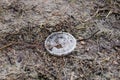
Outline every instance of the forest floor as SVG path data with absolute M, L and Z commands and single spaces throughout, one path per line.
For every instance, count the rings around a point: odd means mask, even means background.
M 0 0 L 0 80 L 120 80 L 120 0 Z M 58 32 L 59 31 L 68 32 L 74 36 L 77 40 L 77 46 L 73 52 L 69 55 L 63 56 L 55 56 L 48 53 L 44 47 L 44 42 L 47 36 L 54 32 Z

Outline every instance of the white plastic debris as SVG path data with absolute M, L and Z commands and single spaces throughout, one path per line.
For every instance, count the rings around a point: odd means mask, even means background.
M 71 34 L 64 32 L 55 32 L 53 33 L 47 37 L 47 39 L 45 41 L 45 47 L 50 54 L 57 55 L 57 56 L 66 55 L 73 51 L 75 49 L 76 45 L 76 40 Z

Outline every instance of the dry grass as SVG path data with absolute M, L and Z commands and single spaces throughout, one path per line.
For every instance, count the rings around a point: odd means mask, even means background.
M 110 80 L 108 79 L 115 80 L 119 80 L 120 75 L 120 33 L 119 22 L 120 24 L 119 17 L 120 19 L 119 10 L 119 1 L 115 0 L 106 0 L 102 2 L 103 1 L 96 0 L 98 1 L 89 1 L 94 5 L 91 10 L 90 17 L 88 18 L 82 16 L 84 13 L 78 13 L 77 17 L 85 18 L 83 20 L 76 18 L 76 15 L 72 15 L 64 14 L 67 15 L 67 19 L 65 15 L 59 22 L 55 22 L 53 26 L 49 21 L 47 21 L 43 24 L 36 24 L 33 22 L 26 21 L 26 24 L 20 24 L 24 27 L 18 28 L 18 29 L 11 32 L 6 32 L 2 31 L 0 34 L 1 34 L 0 39 L 0 75 L 1 79 L 0 80 L 104 80 Z M 77 42 L 77 46 L 75 50 L 69 55 L 60 57 L 51 55 L 45 50 L 44 46 L 44 42 L 47 36 L 53 32 L 57 32 L 58 31 L 63 31 L 68 32 L 75 36 L 78 41 Z M 80 2 L 76 0 L 71 0 L 67 3 L 70 4 L 72 7 L 78 4 L 80 4 Z M 16 14 L 22 14 L 18 11 L 20 10 L 24 10 L 24 7 L 19 7 L 17 12 L 13 13 Z M 83 1 L 81 0 L 83 7 L 88 1 Z M 4 8 L 7 12 L 9 9 Z M 7 24 L 7 21 L 4 21 L 5 24 Z M 14 5 L 20 4 L 16 2 L 16 4 Z M 0 15 L 4 15 L 2 10 L 3 13 L 1 14 Z M 14 6 L 11 7 L 14 8 Z M 76 7 L 75 8 L 77 11 Z M 80 17 L 79 14 L 81 15 Z M 3 17 L 1 20 L 2 21 Z

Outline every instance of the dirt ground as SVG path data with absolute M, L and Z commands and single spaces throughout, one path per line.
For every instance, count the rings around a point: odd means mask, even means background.
M 0 80 L 120 80 L 120 0 L 0 0 Z M 63 56 L 55 56 L 48 53 L 44 47 L 44 42 L 47 36 L 52 33 L 59 31 L 68 32 L 74 36 L 77 40 L 77 46 L 73 52 L 69 55 Z

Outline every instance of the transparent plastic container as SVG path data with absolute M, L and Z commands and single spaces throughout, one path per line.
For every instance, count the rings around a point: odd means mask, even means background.
M 75 49 L 76 45 L 76 40 L 70 33 L 62 32 L 55 32 L 51 34 L 46 38 L 45 43 L 45 47 L 47 51 L 51 54 L 59 56 L 66 55 L 70 53 Z

